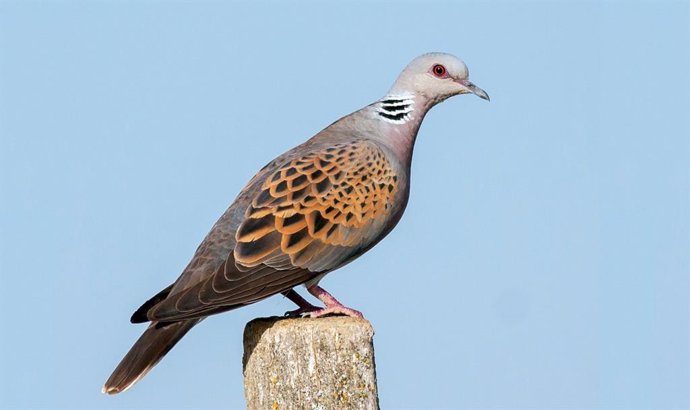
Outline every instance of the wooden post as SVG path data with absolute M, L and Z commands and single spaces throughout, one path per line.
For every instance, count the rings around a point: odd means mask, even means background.
M 244 336 L 244 354 L 243 359 L 244 385 L 247 408 L 251 410 L 316 409 L 378 409 L 378 402 L 373 343 L 373 328 L 367 320 L 339 316 L 319 318 L 262 318 L 253 320 L 246 325 Z

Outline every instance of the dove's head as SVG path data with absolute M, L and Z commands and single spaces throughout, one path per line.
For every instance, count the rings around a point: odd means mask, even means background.
M 423 96 L 433 104 L 437 103 L 455 95 L 471 93 L 485 100 L 490 100 L 486 92 L 469 81 L 469 73 L 467 67 L 462 60 L 452 55 L 444 53 L 429 53 L 420 56 L 413 60 L 402 72 L 391 89 L 389 93 L 395 95 L 402 95 L 411 93 Z

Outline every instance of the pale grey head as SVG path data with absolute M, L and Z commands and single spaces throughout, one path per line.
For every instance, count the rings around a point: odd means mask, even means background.
M 462 60 L 450 54 L 434 52 L 422 55 L 414 59 L 402 72 L 390 90 L 389 95 L 411 95 L 424 97 L 434 104 L 456 95 L 471 93 L 485 100 L 490 100 L 486 92 L 469 81 L 469 70 Z

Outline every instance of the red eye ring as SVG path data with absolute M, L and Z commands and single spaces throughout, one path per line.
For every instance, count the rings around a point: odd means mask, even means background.
M 446 68 L 442 65 L 441 64 L 437 64 L 432 67 L 432 72 L 435 76 L 439 78 L 443 78 L 447 76 L 447 72 Z

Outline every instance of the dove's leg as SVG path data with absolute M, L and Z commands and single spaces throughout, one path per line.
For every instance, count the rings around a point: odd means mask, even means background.
M 292 317 L 301 316 L 305 314 L 309 314 L 312 312 L 318 311 L 320 308 L 311 304 L 301 296 L 297 292 L 292 289 L 281 293 L 300 307 L 298 309 L 286 312 L 284 316 Z
M 309 312 L 310 317 L 318 317 L 330 314 L 342 314 L 348 316 L 361 318 L 363 317 L 362 313 L 356 310 L 346 307 L 325 290 L 317 285 L 306 288 L 309 292 L 320 300 L 325 304 L 325 308 Z

